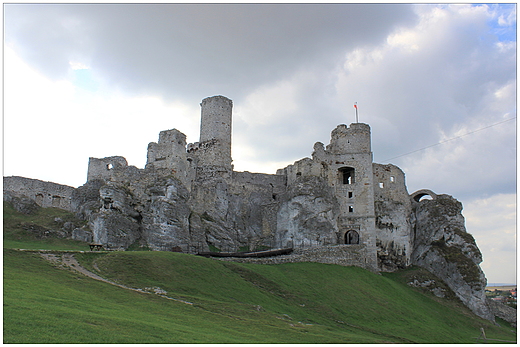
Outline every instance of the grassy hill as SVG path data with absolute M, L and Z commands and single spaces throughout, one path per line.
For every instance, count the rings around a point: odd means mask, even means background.
M 88 250 L 87 245 L 62 239 L 41 239 L 34 235 L 17 233 L 21 224 L 31 217 L 34 224 L 52 220 L 52 210 L 41 209 L 38 213 L 42 219 L 18 214 L 7 206 L 4 210 L 4 343 L 474 343 L 484 327 L 487 338 L 516 341 L 516 331 L 503 321 L 497 326 L 474 315 L 457 300 L 441 299 L 406 285 L 412 276 L 419 276 L 423 270 L 414 268 L 397 273 L 379 275 L 360 268 L 311 263 L 272 265 L 241 264 L 170 252 L 134 252 L 74 253 L 75 258 L 86 268 L 105 278 L 129 287 L 164 293 L 173 300 L 150 293 L 132 291 L 86 277 L 43 259 L 37 252 L 19 251 L 12 248 L 56 249 L 57 256 L 64 248 Z

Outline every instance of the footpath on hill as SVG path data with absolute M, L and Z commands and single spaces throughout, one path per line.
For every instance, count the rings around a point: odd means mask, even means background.
M 179 299 L 174 298 L 167 296 L 167 292 L 158 287 L 144 288 L 133 288 L 108 280 L 88 270 L 77 261 L 72 253 L 63 253 L 59 254 L 38 252 L 46 260 L 62 268 L 76 272 L 96 280 L 100 281 L 125 289 L 148 294 L 155 294 L 164 298 L 175 301 L 184 303 L 189 305 L 193 305 L 193 303 Z

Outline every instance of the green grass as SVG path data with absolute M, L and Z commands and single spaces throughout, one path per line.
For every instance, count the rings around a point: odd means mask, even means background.
M 36 249 L 57 250 L 89 250 L 88 243 L 63 238 L 45 237 L 41 237 L 35 230 L 59 229 L 64 222 L 72 222 L 79 226 L 85 224 L 85 221 L 81 221 L 75 218 L 74 214 L 58 208 L 41 208 L 34 214 L 27 215 L 17 212 L 10 203 L 4 202 L 3 207 L 3 221 L 4 225 L 3 236 L 3 242 L 4 248 Z M 63 222 L 56 222 L 54 218 L 60 218 Z
M 449 301 L 443 303 L 386 276 L 377 275 L 359 268 L 309 263 L 277 265 L 273 266 L 229 263 L 190 255 L 166 252 L 121 252 L 76 254 L 77 259 L 92 269 L 97 268 L 103 276 L 135 288 L 158 287 L 168 292 L 168 296 L 194 303 L 189 305 L 150 294 L 138 293 L 84 277 L 52 265 L 35 253 L 4 249 L 4 343 L 368 343 L 473 343 L 484 326 L 488 338 L 515 341 L 515 335 L 510 328 L 494 326 Z
M 396 273 L 379 275 L 360 268 L 311 263 L 271 265 L 239 264 L 172 252 L 129 251 L 125 252 L 75 253 L 75 257 L 82 265 L 104 277 L 133 288 L 158 287 L 168 292 L 169 297 L 194 303 L 190 305 L 151 294 L 140 293 L 88 278 L 47 262 L 36 252 L 19 251 L 6 248 L 5 239 L 13 238 L 14 231 L 4 229 L 4 314 L 3 318 L 4 343 L 474 343 L 483 326 L 489 339 L 516 341 L 516 331 L 503 321 L 497 326 L 474 315 L 457 300 L 440 299 L 405 284 L 410 277 L 421 272 L 415 268 Z M 22 236 L 17 242 L 27 245 L 15 248 L 40 248 L 37 240 Z M 65 239 L 56 240 L 56 249 L 66 247 Z M 52 248 L 50 241 L 45 246 Z

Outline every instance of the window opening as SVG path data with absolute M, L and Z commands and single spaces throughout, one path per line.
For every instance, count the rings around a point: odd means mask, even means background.
M 354 184 L 355 182 L 355 169 L 351 167 L 344 167 L 339 169 L 340 179 L 340 181 L 344 184 Z
M 348 198 L 352 198 L 353 196 L 353 192 L 349 191 L 348 194 Z
M 113 164 L 109 163 L 111 164 L 107 164 L 107 170 L 112 170 L 113 168 Z
M 353 205 L 349 205 L 348 210 L 349 213 L 353 213 L 354 211 L 354 206 Z
M 424 194 L 426 195 L 423 195 L 419 197 L 418 196 L 418 200 L 416 197 L 416 201 L 420 202 L 418 201 L 429 200 L 433 200 L 433 199 L 430 195 Z
M 390 176 L 390 182 L 395 182 L 395 177 L 394 176 Z
M 359 244 L 359 234 L 354 230 L 350 230 L 345 233 L 345 238 L 344 240 L 345 244 Z
M 379 188 L 382 188 L 380 189 L 384 188 L 384 183 L 382 182 L 379 183 Z

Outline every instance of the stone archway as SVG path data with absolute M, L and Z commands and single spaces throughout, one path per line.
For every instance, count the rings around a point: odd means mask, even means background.
M 424 197 L 426 196 L 430 196 L 432 200 L 435 200 L 437 197 L 437 193 L 436 195 L 433 191 L 426 189 L 422 189 L 410 194 L 410 198 L 415 201 L 418 202 Z
M 344 243 L 347 244 L 359 244 L 359 233 L 354 230 L 350 230 L 346 232 L 344 236 Z

